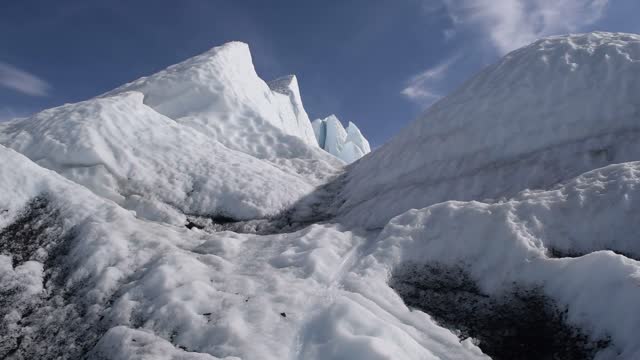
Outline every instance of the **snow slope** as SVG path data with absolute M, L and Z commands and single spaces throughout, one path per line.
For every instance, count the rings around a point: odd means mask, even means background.
M 313 225 L 296 233 L 262 236 L 227 232 L 209 233 L 136 218 L 133 213 L 42 167 L 10 149 L 0 146 L 3 165 L 13 170 L 0 172 L 0 188 L 16 190 L 0 192 L 0 290 L 0 316 L 0 357 L 29 358 L 80 358 L 83 354 L 93 359 L 344 359 L 485 359 L 469 341 L 461 343 L 453 333 L 438 326 L 424 314 L 409 311 L 392 291 L 387 291 L 388 298 L 372 297 L 343 288 L 343 279 L 352 269 L 367 242 L 365 237 L 336 225 Z
M 289 84 L 294 99 L 272 91 L 254 72 L 247 46 L 239 43 L 230 43 L 97 98 L 44 111 L 26 119 L 0 124 L 0 143 L 19 151 L 46 168 L 51 169 L 148 219 L 176 224 L 184 223 L 184 214 L 250 219 L 274 215 L 284 210 L 340 170 L 341 164 L 318 148 L 294 82 Z
M 516 284 L 521 287 L 541 287 L 545 294 L 567 309 L 568 322 L 588 331 L 594 337 L 610 337 L 612 345 L 600 354 L 602 359 L 634 359 L 640 357 L 640 344 L 636 335 L 640 329 L 640 311 L 636 305 L 640 299 L 640 244 L 637 240 L 638 228 L 637 215 L 640 208 L 640 162 L 613 165 L 584 174 L 550 191 L 526 191 L 505 202 L 493 203 L 449 201 L 419 210 L 411 210 L 393 219 L 380 235 L 366 270 L 374 280 L 407 264 L 434 264 L 460 267 L 469 273 L 484 294 L 499 294 L 508 291 Z M 633 257 L 636 261 L 615 253 L 611 250 Z M 451 305 L 450 311 L 455 311 L 455 305 Z
M 536 359 L 539 344 L 561 352 L 541 358 L 583 358 L 630 360 L 640 357 L 640 286 L 640 222 L 640 150 L 637 139 L 640 35 L 596 33 L 545 39 L 512 53 L 439 103 L 387 145 L 349 167 L 320 148 L 344 151 L 345 144 L 368 150 L 368 144 L 354 125 L 345 130 L 337 119 L 311 125 L 302 105 L 295 77 L 280 78 L 267 85 L 256 76 L 245 44 L 231 43 L 91 100 L 47 110 L 28 118 L 0 125 L 0 358 L 21 359 L 368 359 L 488 359 L 481 351 L 507 350 L 508 358 Z M 284 213 L 282 217 L 225 224 L 230 219 L 254 219 Z M 221 223 L 199 229 L 197 216 Z M 264 225 L 266 235 L 221 230 L 254 230 Z M 290 224 L 297 215 L 317 223 Z M 332 208 L 341 206 L 337 219 L 330 218 Z M 512 338 L 515 348 L 503 346 Z
M 429 108 L 424 115 L 375 152 L 355 165 L 342 196 L 345 202 L 340 212 L 350 223 L 380 228 L 391 218 L 411 208 L 418 208 L 448 200 L 479 200 L 512 196 L 525 188 L 543 189 L 587 171 L 610 164 L 640 159 L 640 102 L 637 96 L 640 90 L 640 36 L 628 34 L 593 33 L 547 38 L 510 53 L 495 65 L 490 66 L 453 93 Z
M 318 143 L 321 148 L 340 159 L 349 164 L 359 159 L 371 151 L 369 143 L 354 123 L 350 122 L 345 130 L 339 119 L 335 115 L 331 115 L 324 119 L 317 119 L 312 122 L 313 129 Z

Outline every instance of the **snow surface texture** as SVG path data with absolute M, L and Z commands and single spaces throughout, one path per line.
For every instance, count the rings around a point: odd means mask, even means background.
M 598 360 L 640 358 L 640 265 L 639 224 L 640 196 L 640 156 L 634 129 L 638 115 L 637 89 L 640 36 L 599 33 L 546 39 L 513 53 L 440 103 L 388 145 L 348 167 L 319 148 L 305 120 L 295 78 L 286 76 L 267 85 L 255 76 L 245 44 L 232 43 L 91 100 L 52 109 L 0 126 L 0 358 L 19 359 L 418 359 L 488 359 L 482 352 L 490 338 L 474 338 L 436 317 L 406 306 L 407 297 L 427 301 L 435 296 L 432 289 L 410 287 L 444 269 L 455 268 L 453 284 L 465 283 L 483 300 L 504 295 L 516 288 L 537 289 L 563 314 L 567 326 L 553 330 L 577 329 L 587 337 L 572 345 L 599 344 L 584 350 Z M 317 219 L 317 223 L 292 226 L 293 215 Z M 464 298 L 469 288 L 453 287 L 450 299 Z M 216 216 L 250 221 L 215 224 Z M 337 140 L 324 132 L 322 147 Z M 447 310 L 458 312 L 460 303 L 449 301 Z M 508 328 L 496 330 L 500 338 L 510 334 Z M 203 230 L 192 219 L 209 221 Z M 341 205 L 342 217 L 329 217 Z M 528 348 L 528 358 L 535 358 L 535 349 Z M 255 231 L 244 234 L 224 229 Z
M 346 202 L 341 211 L 350 223 L 372 227 L 382 227 L 390 218 L 412 208 L 418 208 L 448 200 L 481 200 L 512 196 L 527 188 L 539 189 L 546 188 L 590 170 L 610 164 L 640 159 L 640 102 L 637 95 L 640 89 L 640 36 L 628 34 L 592 33 L 591 34 L 551 37 L 510 53 L 495 65 L 490 66 L 453 93 L 429 108 L 426 113 L 374 153 L 357 163 L 352 171 L 342 197 Z
M 255 74 L 247 45 L 232 42 L 146 78 L 141 79 L 97 98 L 44 111 L 26 119 L 0 124 L 0 143 L 17 150 L 43 166 L 53 170 L 147 219 L 178 224 L 185 223 L 184 214 L 250 219 L 275 215 L 288 207 L 340 170 L 341 164 L 317 147 L 311 125 L 301 103 L 295 78 L 287 85 L 292 97 L 274 92 Z
M 485 359 L 469 341 L 461 343 L 453 333 L 438 326 L 422 313 L 409 311 L 392 291 L 385 293 L 392 298 L 375 298 L 342 288 L 342 281 L 354 265 L 366 243 L 366 237 L 346 230 L 337 225 L 313 225 L 296 233 L 262 236 L 226 232 L 210 233 L 138 219 L 132 213 L 41 167 L 14 151 L 0 146 L 2 163 L 13 170 L 0 172 L 0 188 L 16 190 L 0 192 L 2 236 L 6 235 L 6 225 L 20 220 L 20 229 L 37 228 L 43 221 L 41 214 L 25 218 L 34 198 L 45 199 L 50 211 L 58 214 L 55 226 L 60 230 L 44 246 L 29 253 L 24 249 L 0 256 L 2 300 L 0 334 L 0 356 L 19 358 L 77 358 L 84 354 L 96 359 L 284 359 L 342 359 L 346 356 L 353 359 Z M 22 231 L 7 234 L 25 246 L 32 238 L 20 238 Z M 15 253 L 23 253 L 25 262 L 12 263 Z
M 136 80 L 106 94 L 106 96 L 127 91 L 138 91 L 145 95 L 144 103 L 158 112 L 181 123 L 198 129 L 220 141 L 226 146 L 262 158 L 273 156 L 284 157 L 298 156 L 301 151 L 301 143 L 315 146 L 313 130 L 308 117 L 302 105 L 296 77 L 289 77 L 289 84 L 284 85 L 284 79 L 276 80 L 275 92 L 256 74 L 247 43 L 232 42 L 170 67 L 153 75 Z M 300 139 L 299 143 L 289 139 L 288 134 Z
M 324 119 L 315 119 L 312 124 L 316 139 L 321 148 L 340 159 L 349 164 L 359 159 L 365 155 L 371 152 L 370 146 L 367 140 L 354 123 L 350 122 L 345 130 L 339 119 L 334 115 L 331 115 Z
M 421 210 L 411 210 L 395 218 L 385 227 L 378 240 L 370 264 L 366 268 L 372 279 L 381 278 L 402 264 L 410 263 L 461 266 L 468 271 L 484 293 L 493 294 L 508 291 L 514 283 L 525 287 L 541 286 L 545 294 L 568 309 L 568 321 L 595 337 L 610 337 L 613 345 L 601 354 L 602 358 L 634 359 L 640 357 L 640 343 L 635 335 L 640 329 L 640 313 L 634 304 L 640 301 L 640 262 L 615 253 L 611 250 L 640 260 L 640 245 L 637 240 L 638 226 L 636 219 L 640 205 L 640 162 L 613 165 L 587 173 L 551 191 L 525 191 L 507 202 L 493 203 L 451 201 L 431 206 Z

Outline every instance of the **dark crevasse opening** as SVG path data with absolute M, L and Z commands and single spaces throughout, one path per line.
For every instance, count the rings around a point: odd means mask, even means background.
M 610 346 L 611 342 L 609 338 L 594 339 L 580 329 L 567 323 L 567 309 L 560 306 L 542 292 L 541 288 L 514 284 L 500 295 L 488 295 L 483 293 L 466 271 L 461 267 L 438 264 L 423 264 L 407 263 L 398 267 L 391 276 L 390 285 L 401 297 L 408 306 L 422 311 L 430 315 L 443 326 L 455 331 L 461 339 L 474 338 L 484 353 L 498 360 L 518 359 L 525 360 L 557 359 L 570 360 L 593 359 L 598 352 Z

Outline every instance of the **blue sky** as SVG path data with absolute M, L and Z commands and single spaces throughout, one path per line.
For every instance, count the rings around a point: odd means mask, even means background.
M 0 2 L 0 120 L 29 114 L 45 108 L 86 99 L 232 40 L 249 42 L 258 74 L 265 80 L 292 73 L 298 76 L 306 109 L 313 119 L 335 113 L 341 120 L 356 122 L 375 147 L 379 146 L 433 102 L 454 89 L 466 79 L 507 52 L 546 35 L 597 30 L 640 33 L 640 0 L 340 0 L 331 1 L 199 0 L 104 0 L 23 0 Z

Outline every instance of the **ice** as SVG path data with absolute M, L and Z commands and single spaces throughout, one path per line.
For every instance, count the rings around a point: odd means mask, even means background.
M 583 175 L 551 191 L 524 192 L 509 201 L 492 204 L 473 201 L 469 202 L 450 201 L 418 210 L 411 210 L 393 219 L 379 236 L 371 263 L 366 268 L 372 278 L 376 278 L 376 271 L 387 275 L 403 264 L 425 264 L 457 266 L 469 272 L 485 294 L 500 294 L 513 288 L 514 284 L 523 288 L 541 286 L 545 294 L 566 308 L 569 323 L 588 331 L 591 336 L 610 337 L 613 348 L 606 349 L 608 355 L 613 349 L 619 359 L 632 359 L 640 355 L 640 346 L 634 334 L 640 331 L 640 315 L 633 304 L 640 300 L 640 290 L 637 286 L 640 272 L 640 262 L 615 253 L 611 250 L 639 259 L 640 249 L 635 239 L 638 225 L 633 219 L 639 205 L 640 163 L 626 163 L 599 169 Z
M 425 114 L 372 154 L 356 164 L 350 175 L 342 198 L 346 201 L 341 212 L 351 223 L 372 227 L 382 227 L 390 218 L 412 208 L 418 208 L 448 200 L 481 200 L 512 196 L 523 189 L 544 189 L 587 171 L 615 163 L 638 160 L 640 155 L 638 116 L 640 108 L 636 95 L 640 90 L 640 35 L 595 32 L 588 34 L 553 37 L 541 40 L 509 54 L 496 64 L 488 67 L 457 90 L 428 109 Z
M 319 146 L 329 153 L 349 164 L 359 159 L 371 151 L 369 143 L 354 123 L 349 122 L 348 127 L 345 129 L 339 119 L 335 115 L 331 115 L 324 119 L 316 119 L 312 123 L 316 138 Z
M 140 79 L 109 92 L 105 96 L 131 91 L 136 91 L 144 94 L 144 104 L 158 112 L 182 124 L 195 128 L 232 149 L 241 151 L 260 158 L 281 157 L 285 158 L 311 156 L 315 142 L 312 128 L 302 104 L 296 77 L 289 77 L 289 84 L 283 85 L 284 80 L 276 81 L 275 91 L 259 78 L 255 71 L 247 43 L 231 42 L 149 76 Z
M 53 170 L 147 219 L 177 224 L 185 223 L 184 214 L 222 216 L 238 219 L 250 219 L 272 216 L 284 210 L 342 169 L 340 163 L 317 147 L 312 128 L 301 102 L 295 78 L 290 78 L 287 87 L 290 97 L 271 90 L 255 73 L 246 44 L 231 43 L 146 78 L 141 79 L 100 97 L 43 111 L 29 118 L 0 124 L 0 143 L 19 151 L 45 167 Z
M 297 78 L 295 75 L 289 75 L 270 81 L 268 84 L 271 89 L 275 94 L 276 98 L 280 98 L 279 94 L 287 95 L 288 101 L 286 101 L 280 106 L 284 109 L 291 107 L 297 121 L 294 127 L 301 137 L 309 144 L 315 144 L 312 140 L 315 135 L 311 126 L 309 126 L 310 120 L 303 105 Z M 290 117 L 290 115 L 285 116 Z
M 58 246 L 33 252 L 23 264 L 14 267 L 10 259 L 17 251 L 0 256 L 0 265 L 4 269 L 0 284 L 13 295 L 1 295 L 3 316 L 0 332 L 0 356 L 9 352 L 25 358 L 78 357 L 83 354 L 105 359 L 215 359 L 345 358 L 396 359 L 398 352 L 406 359 L 444 358 L 451 359 L 484 358 L 476 347 L 459 341 L 454 334 L 401 305 L 395 309 L 387 305 L 398 297 L 390 290 L 385 293 L 391 300 L 376 294 L 374 298 L 347 288 L 344 280 L 349 277 L 368 245 L 369 234 L 354 233 L 336 224 L 312 225 L 295 233 L 264 236 L 226 232 L 209 233 L 137 218 L 134 214 L 49 170 L 43 168 L 12 150 L 0 146 L 0 157 L 13 171 L 0 173 L 0 187 L 17 191 L 0 193 L 0 206 L 4 223 L 24 218 L 19 229 L 40 226 L 42 213 L 26 216 L 34 198 L 41 197 L 51 213 L 58 214 L 47 229 L 59 226 L 60 230 L 49 242 Z M 3 226 L 1 236 L 20 236 L 12 227 Z M 14 239 L 24 245 L 31 239 Z
M 353 123 L 344 128 L 335 116 L 309 123 L 294 75 L 265 83 L 256 76 L 246 44 L 231 43 L 93 99 L 47 110 L 0 126 L 0 357 L 46 359 L 443 359 L 482 359 L 511 338 L 517 354 L 503 358 L 536 358 L 535 341 L 589 358 L 630 360 L 640 357 L 640 286 L 640 245 L 635 239 L 640 229 L 640 147 L 638 140 L 640 37 L 635 35 L 597 33 L 546 38 L 511 54 L 438 103 L 391 142 L 369 155 L 370 145 Z M 525 324 L 524 336 L 510 327 Z M 525 336 L 542 328 L 542 337 Z

